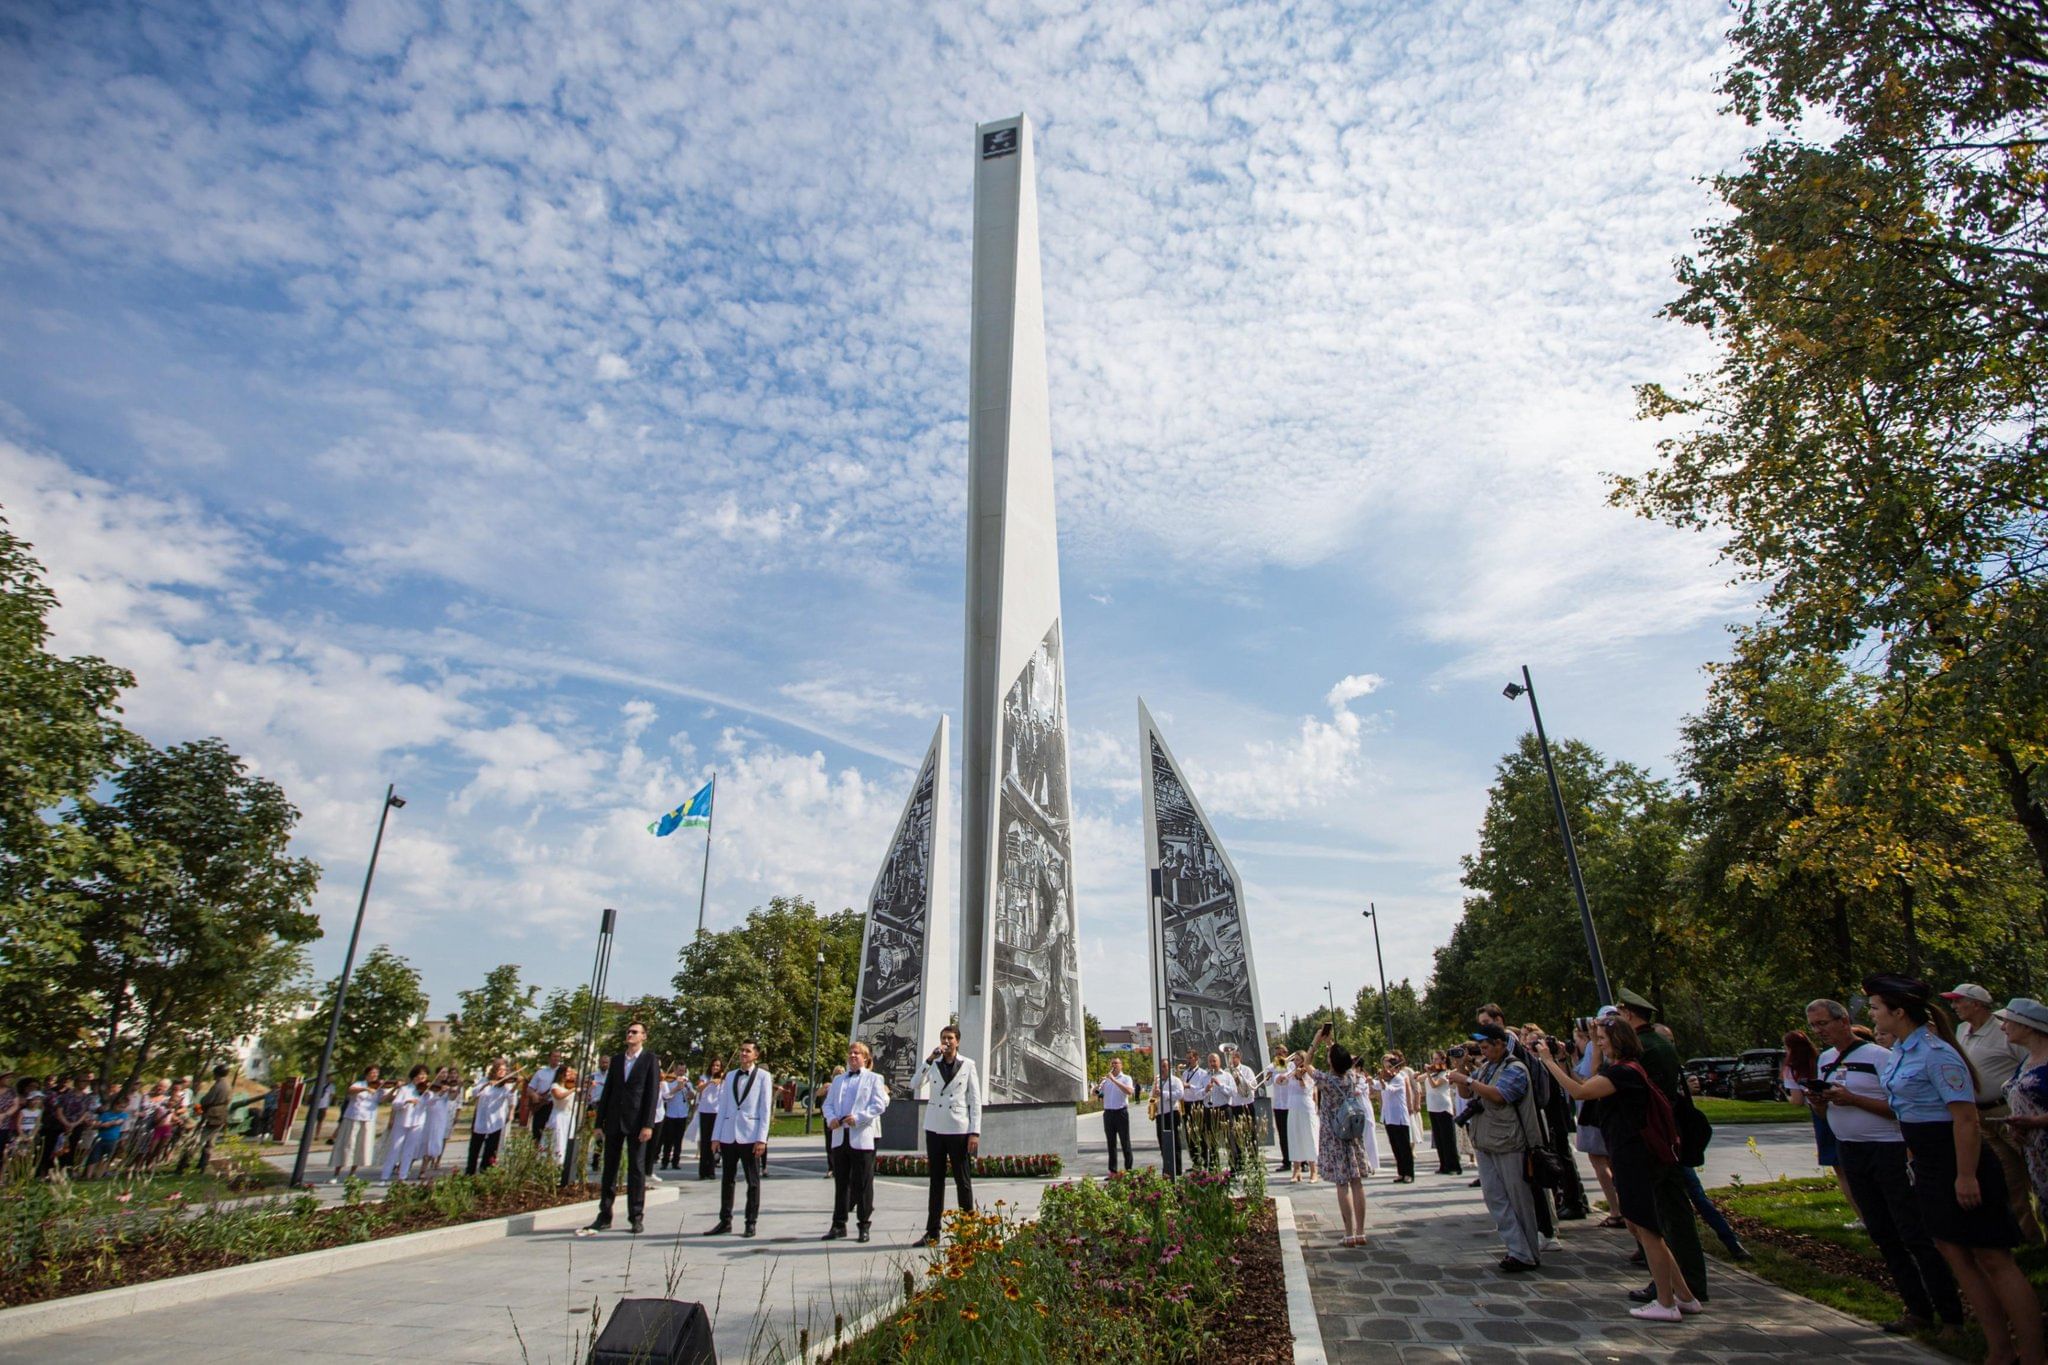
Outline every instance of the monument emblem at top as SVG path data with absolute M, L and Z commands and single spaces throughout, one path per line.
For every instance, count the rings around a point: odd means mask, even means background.
M 964 1040 L 980 1062 L 990 1100 L 997 1103 L 1074 1102 L 1084 1097 L 1086 1082 L 1071 839 L 1072 812 L 1033 146 L 1030 123 L 1021 116 L 977 126 L 973 246 L 964 716 L 960 1018 Z

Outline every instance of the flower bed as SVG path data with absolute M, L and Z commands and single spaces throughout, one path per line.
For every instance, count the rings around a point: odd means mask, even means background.
M 1057 1177 L 1063 1169 L 1062 1159 L 1055 1154 L 974 1157 L 972 1175 L 977 1178 L 1002 1178 Z M 877 1154 L 876 1173 L 881 1176 L 928 1177 L 930 1172 L 929 1160 L 923 1155 Z
M 1234 1195 L 1227 1177 L 1196 1174 L 1170 1182 L 1150 1170 L 1055 1186 L 1047 1191 L 1035 1222 L 1016 1222 L 999 1203 L 992 1213 L 955 1212 L 949 1242 L 927 1265 L 923 1286 L 906 1271 L 903 1302 L 865 1335 L 834 1347 L 826 1358 L 835 1365 L 992 1359 L 1073 1362 L 1230 1362 L 1234 1365 L 1276 1365 L 1293 1359 L 1275 1217 L 1270 1200 Z
M 559 1168 L 519 1135 L 507 1143 L 500 1165 L 475 1177 L 449 1173 L 429 1183 L 398 1185 L 378 1204 L 362 1201 L 363 1182 L 351 1181 L 346 1203 L 326 1207 L 307 1193 L 194 1210 L 180 1193 L 153 1198 L 145 1185 L 123 1190 L 117 1181 L 88 1186 L 32 1181 L 0 1189 L 0 1306 L 16 1306 L 441 1227 L 528 1212 L 592 1198 L 590 1186 L 559 1187 Z

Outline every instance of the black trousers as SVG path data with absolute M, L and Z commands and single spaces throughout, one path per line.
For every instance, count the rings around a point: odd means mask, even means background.
M 723 1161 L 719 1223 L 729 1225 L 732 1219 L 736 1174 L 744 1173 L 747 1191 L 744 1213 L 746 1226 L 751 1229 L 757 1222 L 760 1205 L 760 1163 L 751 1144 L 726 1143 L 718 1145 Z
M 503 1134 L 502 1130 L 486 1134 L 479 1134 L 473 1131 L 470 1136 L 466 1166 L 466 1174 L 475 1175 L 481 1170 L 488 1170 L 496 1164 L 498 1151 Z
M 535 1104 L 530 1112 L 530 1123 L 533 1137 L 536 1143 L 540 1142 L 552 1115 L 553 1107 L 552 1098 Z
M 941 1235 L 945 1198 L 945 1179 L 950 1164 L 959 1209 L 973 1209 L 972 1176 L 972 1159 L 968 1152 L 968 1135 L 939 1133 L 926 1130 L 926 1141 L 929 1170 L 929 1194 L 927 1236 L 936 1239 Z
M 1283 1169 L 1290 1167 L 1292 1163 L 1289 1147 L 1289 1141 L 1287 1121 L 1289 1116 L 1289 1109 L 1276 1107 L 1272 1111 L 1281 1155 L 1280 1164 Z
M 1439 1163 L 1439 1174 L 1462 1175 L 1462 1163 L 1457 1141 L 1456 1127 L 1453 1113 L 1433 1111 L 1429 1113 L 1431 1135 Z
M 1112 1173 L 1118 1170 L 1118 1148 L 1121 1143 L 1123 1169 L 1134 1169 L 1130 1135 L 1130 1110 L 1126 1107 L 1117 1110 L 1105 1109 L 1102 1116 L 1105 1136 L 1109 1152 L 1109 1166 Z
M 1180 1115 L 1170 1106 L 1162 1110 L 1154 1123 L 1161 1157 L 1162 1173 L 1169 1177 L 1179 1176 L 1182 1170 L 1182 1140 Z
M 1909 1176 L 1905 1143 L 1837 1141 L 1838 1165 L 1850 1188 L 1869 1235 L 1878 1248 L 1908 1313 L 1950 1324 L 1961 1324 L 1962 1306 L 1952 1271 L 1926 1232 Z
M 717 1173 L 717 1147 L 712 1138 L 716 1117 L 716 1113 L 700 1113 L 698 1117 L 698 1144 L 699 1160 L 698 1179 L 704 1181 L 712 1180 Z
M 1564 1184 L 1555 1194 L 1559 1218 L 1578 1221 L 1589 1216 L 1590 1208 L 1572 1141 L 1572 1132 L 1561 1115 L 1553 1117 L 1549 1125 L 1550 1148 L 1562 1164 L 1565 1175 Z
M 604 1133 L 599 1211 L 595 1222 L 607 1226 L 612 1220 L 619 1168 L 623 1157 L 627 1175 L 627 1199 L 629 1220 L 638 1221 L 644 1217 L 647 1166 L 646 1146 L 636 1131 L 627 1133 L 610 1132 Z
M 1408 1124 L 1385 1124 L 1396 1167 L 1397 1177 L 1404 1180 L 1413 1180 L 1415 1169 L 1411 1130 Z
M 689 1119 L 687 1115 L 679 1117 L 664 1117 L 661 1128 L 657 1163 L 663 1168 L 674 1169 L 680 1165 L 684 1135 L 689 1125 Z
M 828 1156 L 834 1181 L 833 1228 L 844 1232 L 850 1210 L 856 1215 L 858 1228 L 864 1232 L 870 1227 L 873 1211 L 876 1153 L 872 1150 L 860 1150 L 844 1144 L 830 1150 Z

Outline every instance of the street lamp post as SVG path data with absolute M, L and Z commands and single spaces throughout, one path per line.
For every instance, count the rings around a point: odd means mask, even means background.
M 319 1097 L 328 1082 L 341 1019 L 381 845 L 390 811 L 404 808 L 405 799 L 395 794 L 395 784 L 387 784 L 387 793 L 382 805 L 375 839 L 330 1017 L 329 1027 L 318 1065 L 313 1089 L 307 1100 L 307 1112 L 290 1183 L 295 1188 L 304 1185 Z
M 1336 1016 L 1334 1001 L 1333 986 L 1331 982 L 1326 981 L 1326 995 L 1329 1001 L 1330 1018 L 1333 1030 Z
M 814 994 L 814 1009 L 809 1080 L 806 1094 L 805 1135 L 810 1135 L 812 1116 L 815 1105 L 817 1060 L 822 989 L 822 972 L 825 961 L 825 954 L 820 949 L 816 955 L 817 978 Z
M 1525 664 L 1522 669 L 1522 684 L 1510 683 L 1503 690 L 1503 695 L 1512 701 L 1526 694 L 1530 705 L 1570 875 L 1577 902 L 1598 1000 L 1602 1007 L 1612 1003 L 1612 995 L 1569 824 L 1566 804 L 1562 794 L 1529 669 Z
M 1388 1050 L 1393 1048 L 1391 1006 L 1389 1001 L 1375 902 L 1369 902 L 1369 909 L 1361 914 L 1372 922 L 1376 959 L 1378 965 L 1385 1036 L 1384 1045 Z
M 599 938 L 594 954 L 588 1004 L 574 1064 L 577 1068 L 577 1089 L 568 1102 L 571 1106 L 570 1136 L 564 1144 L 560 1184 L 566 1188 L 580 1177 L 582 1167 L 577 1136 L 582 1128 L 583 1096 L 588 1094 L 608 983 L 609 965 L 616 923 L 616 909 L 606 908 L 602 912 Z

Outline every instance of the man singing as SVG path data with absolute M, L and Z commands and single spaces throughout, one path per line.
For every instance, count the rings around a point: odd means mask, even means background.
M 856 1041 L 850 1044 L 845 1072 L 832 1080 L 823 1106 L 828 1138 L 828 1154 L 835 1186 L 832 1225 L 823 1240 L 844 1239 L 850 1205 L 856 1211 L 859 1242 L 870 1241 L 878 1119 L 889 1104 L 888 1087 L 883 1077 L 872 1069 L 872 1055 L 867 1043 Z
M 941 1030 L 940 1045 L 923 1064 L 913 1082 L 912 1095 L 920 1095 L 929 1084 L 934 1092 L 926 1108 L 925 1127 L 930 1177 L 928 1226 L 919 1246 L 937 1246 L 940 1241 L 947 1167 L 952 1166 L 959 1208 L 973 1208 L 971 1162 L 978 1150 L 978 1134 L 982 1103 L 975 1063 L 958 1055 L 959 1031 L 950 1025 Z
M 661 1121 L 661 1071 L 659 1059 L 644 1050 L 646 1030 L 637 1020 L 627 1025 L 624 1050 L 611 1058 L 606 1073 L 608 1078 L 597 1105 L 595 1127 L 604 1138 L 599 1212 L 591 1225 L 577 1231 L 580 1238 L 611 1229 L 619 1166 L 623 1155 L 627 1169 L 627 1197 L 630 1231 L 635 1234 L 643 1232 L 648 1145 Z
M 761 1168 L 769 1132 L 774 1084 L 771 1073 L 759 1066 L 760 1047 L 750 1039 L 739 1047 L 740 1065 L 727 1075 L 719 1102 L 714 1135 L 722 1160 L 721 1204 L 718 1223 L 703 1235 L 719 1235 L 731 1233 L 736 1173 L 744 1173 L 747 1184 L 744 1237 L 754 1238 L 759 1213 Z
M 1123 1071 L 1122 1058 L 1111 1058 L 1107 1075 L 1097 1083 L 1096 1090 L 1102 1102 L 1104 1133 L 1109 1152 L 1110 1171 L 1113 1175 L 1118 1169 L 1119 1143 L 1121 1147 L 1123 1168 L 1133 1168 L 1128 1102 L 1136 1095 L 1134 1083 Z

